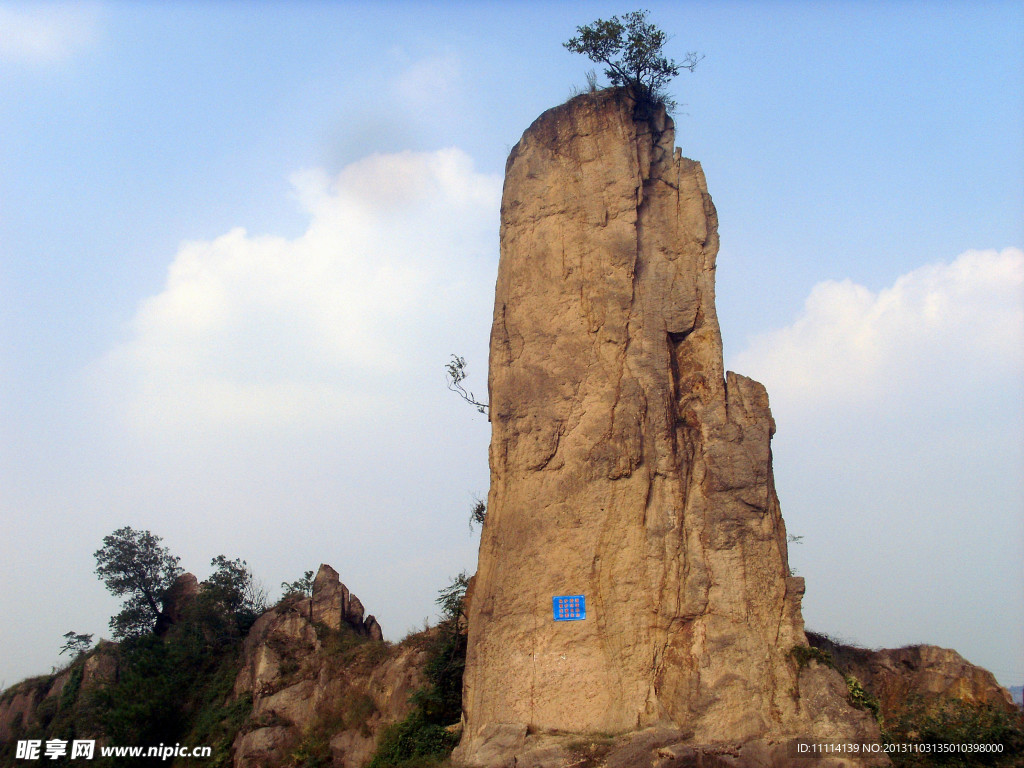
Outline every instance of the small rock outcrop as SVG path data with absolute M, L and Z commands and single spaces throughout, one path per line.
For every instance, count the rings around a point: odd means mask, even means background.
M 347 623 L 333 627 L 324 618 L 336 617 L 337 575 L 329 566 L 321 566 L 320 589 L 313 592 L 321 598 L 311 617 L 309 600 L 294 595 L 260 616 L 244 641 L 242 666 L 234 684 L 234 698 L 249 696 L 252 700 L 252 713 L 232 746 L 234 768 L 270 768 L 281 765 L 308 737 L 329 743 L 330 764 L 342 768 L 360 768 L 372 757 L 381 729 L 409 714 L 411 693 L 423 685 L 424 649 L 414 644 L 392 648 L 359 633 Z
M 830 653 L 839 669 L 855 678 L 879 700 L 882 711 L 888 719 L 904 710 L 911 701 L 918 700 L 932 706 L 955 700 L 971 706 L 991 706 L 1012 713 L 1018 710 L 1008 690 L 999 685 L 992 673 L 967 661 L 957 651 L 930 645 L 915 645 L 892 649 L 869 650 L 840 643 L 824 635 L 808 632 L 808 638 L 812 645 Z
M 329 565 L 321 564 L 313 581 L 309 615 L 312 622 L 319 622 L 334 630 L 347 626 L 358 634 L 376 640 L 383 640 L 382 630 L 374 616 L 369 614 L 364 620 L 364 608 L 360 600 L 340 581 L 339 574 Z
M 40 708 L 49 707 L 49 719 L 66 708 L 73 708 L 83 693 L 115 680 L 118 674 L 118 648 L 116 644 L 101 640 L 85 659 L 78 658 L 67 667 L 51 675 L 30 678 L 0 693 L 0 745 L 23 736 L 29 729 L 41 727 Z
M 734 742 L 774 755 L 788 739 L 877 741 L 879 730 L 870 715 L 847 704 L 844 680 L 831 668 L 797 670 L 789 651 L 805 644 L 800 605 L 805 583 L 789 574 L 786 534 L 772 477 L 771 440 L 775 427 L 763 385 L 724 369 L 714 287 L 719 222 L 700 166 L 674 149 L 673 123 L 661 109 L 641 120 L 624 90 L 609 90 L 576 98 L 538 118 L 508 156 L 501 214 L 501 250 L 490 349 L 491 485 L 469 618 L 469 644 L 464 687 L 464 736 L 454 758 L 463 765 L 510 765 L 529 748 L 527 734 L 641 731 L 648 728 L 673 730 L 675 743 L 694 745 Z M 583 596 L 585 619 L 556 622 L 552 601 L 558 596 Z

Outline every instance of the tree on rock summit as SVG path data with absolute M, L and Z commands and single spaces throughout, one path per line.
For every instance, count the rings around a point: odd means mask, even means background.
M 630 89 L 638 103 L 660 104 L 670 112 L 677 106 L 665 90 L 666 84 L 684 68 L 692 73 L 703 56 L 690 51 L 681 63 L 666 57 L 662 50 L 669 37 L 655 25 L 646 21 L 647 11 L 637 10 L 620 17 L 614 15 L 608 20 L 599 19 L 589 25 L 577 27 L 578 35 L 563 44 L 569 51 L 585 55 L 593 61 L 606 65 L 605 74 L 614 86 L 622 86 Z

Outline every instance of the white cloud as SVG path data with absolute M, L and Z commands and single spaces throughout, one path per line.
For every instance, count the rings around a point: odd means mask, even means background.
M 101 367 L 102 378 L 120 384 L 117 402 L 126 404 L 132 424 L 141 430 L 205 427 L 304 425 L 336 422 L 347 414 L 373 412 L 400 392 L 401 375 L 422 364 L 439 370 L 445 359 L 422 360 L 425 337 L 457 322 L 466 302 L 489 303 L 487 276 L 493 274 L 501 179 L 476 173 L 468 156 L 455 148 L 428 153 L 377 154 L 348 166 L 332 179 L 319 169 L 296 174 L 292 180 L 298 198 L 311 219 L 306 233 L 293 240 L 270 236 L 253 236 L 237 228 L 212 241 L 185 243 L 174 258 L 163 292 L 144 301 L 131 324 L 131 339 L 111 353 Z
M 756 337 L 733 361 L 734 368 L 766 383 L 774 401 L 797 404 L 803 409 L 834 406 L 837 401 L 865 404 L 885 400 L 896 390 L 935 386 L 941 380 L 954 385 L 957 379 L 975 380 L 985 374 L 1021 372 L 1024 358 L 1024 253 L 1014 247 L 1001 251 L 967 251 L 948 264 L 929 264 L 898 278 L 892 286 L 875 293 L 848 280 L 821 282 L 812 289 L 801 315 L 789 326 Z
M 36 64 L 65 60 L 92 42 L 95 38 L 97 23 L 95 10 L 89 6 L 79 4 L 73 5 L 43 3 L 22 7 L 0 6 L 0 62 Z
M 790 548 L 791 562 L 808 581 L 804 615 L 809 626 L 879 647 L 924 642 L 960 649 L 970 660 L 991 665 L 1004 679 L 1018 679 L 1024 634 L 1024 593 L 1016 565 L 1024 555 L 1024 338 L 1024 253 L 1018 248 L 964 252 L 951 263 L 930 264 L 901 276 L 878 293 L 849 281 L 820 283 L 813 288 L 799 317 L 787 327 L 756 337 L 729 365 L 766 383 L 778 429 L 773 448 L 777 485 L 789 531 L 805 536 L 802 545 Z

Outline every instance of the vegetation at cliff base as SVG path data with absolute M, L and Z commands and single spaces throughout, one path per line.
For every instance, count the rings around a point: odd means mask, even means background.
M 376 754 L 366 768 L 423 768 L 442 764 L 457 744 L 460 736 L 457 726 L 461 718 L 462 683 L 466 657 L 467 640 L 464 604 L 468 581 L 467 575 L 461 572 L 436 600 L 442 612 L 442 620 L 433 631 L 428 649 L 429 659 L 424 669 L 428 684 L 412 695 L 413 709 L 407 717 L 385 729 L 379 741 Z
M 892 749 L 888 754 L 895 768 L 923 768 L 927 766 L 948 766 L 952 768 L 979 768 L 986 766 L 1005 768 L 1024 768 L 1024 714 L 1019 710 L 1011 712 L 989 704 L 966 701 L 946 696 L 924 697 L 920 694 L 889 701 L 885 708 L 876 695 L 849 673 L 848 665 L 851 660 L 866 653 L 865 649 L 841 643 L 825 635 L 808 631 L 809 646 L 793 646 L 789 654 L 797 668 L 798 686 L 800 672 L 813 663 L 833 669 L 842 675 L 847 686 L 849 704 L 869 711 L 879 724 L 882 742 Z

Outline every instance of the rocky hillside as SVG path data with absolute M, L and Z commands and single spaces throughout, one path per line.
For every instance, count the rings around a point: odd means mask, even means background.
M 332 766 L 357 768 L 371 761 L 388 727 L 422 714 L 422 700 L 436 694 L 430 678 L 431 662 L 450 645 L 446 626 L 413 635 L 397 645 L 383 642 L 380 628 L 330 566 L 321 565 L 309 596 L 292 594 L 258 618 L 245 635 L 226 640 L 213 636 L 210 623 L 197 622 L 189 609 L 196 596 L 189 573 L 180 578 L 164 613 L 175 618 L 164 633 L 124 647 L 104 642 L 57 674 L 27 680 L 0 695 L 0 766 L 17 765 L 14 746 L 19 739 L 97 739 L 99 744 L 154 746 L 162 742 L 213 748 L 213 757 L 201 760 L 178 759 L 164 764 L 254 768 L 289 766 Z M 147 759 L 104 761 L 97 752 L 96 765 L 148 765 Z M 441 714 L 457 723 L 459 714 Z
M 991 672 L 968 662 L 955 650 L 929 645 L 916 645 L 893 649 L 870 650 L 840 643 L 824 635 L 808 632 L 808 640 L 813 646 L 829 653 L 838 669 L 860 681 L 878 700 L 883 714 L 890 720 L 916 699 L 936 703 L 957 700 L 969 705 L 989 706 L 1012 713 L 1016 708 L 1009 692 L 998 684 Z
M 129 649 L 105 642 L 57 674 L 29 679 L 0 694 L 0 766 L 23 766 L 13 750 L 18 739 L 99 739 L 100 745 L 158 744 L 169 736 L 167 713 L 178 713 L 172 737 L 183 745 L 213 747 L 213 757 L 200 760 L 176 759 L 162 765 L 246 768 L 338 768 L 439 766 L 455 742 L 461 702 L 461 652 L 465 648 L 458 622 L 413 635 L 397 645 L 383 642 L 333 569 L 323 565 L 316 577 L 312 596 L 292 595 L 264 613 L 238 642 L 216 652 L 182 646 L 189 619 L 187 605 L 175 604 L 177 626 L 150 647 Z M 1024 748 L 1024 728 L 1011 716 L 1008 696 L 987 671 L 970 664 L 953 651 L 927 646 L 873 652 L 840 644 L 822 635 L 808 633 L 815 656 L 790 662 L 802 677 L 825 669 L 846 679 L 836 693 L 868 716 L 878 715 L 885 735 L 899 742 L 952 737 L 963 741 L 995 739 Z M 656 768 L 787 764 L 755 743 L 730 740 L 697 746 L 673 729 L 650 727 L 627 734 L 549 734 L 540 741 L 533 734 L 505 729 L 506 744 L 518 747 L 522 763 L 538 768 Z M 152 761 L 96 757 L 94 765 L 152 765 Z M 125 703 L 141 710 L 149 729 L 127 717 Z M 178 590 L 185 604 L 193 590 Z M 896 765 L 913 766 L 920 764 L 899 758 Z M 1008 759 L 998 762 L 972 764 L 1014 765 Z M 505 764 L 497 755 L 489 765 Z

